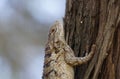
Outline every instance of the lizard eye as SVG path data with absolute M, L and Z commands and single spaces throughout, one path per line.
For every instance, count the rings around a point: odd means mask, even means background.
M 56 29 L 52 29 L 51 32 L 54 32 L 55 30 Z
M 52 30 L 51 28 L 51 33 L 53 33 L 57 31 L 57 28 L 53 28 Z

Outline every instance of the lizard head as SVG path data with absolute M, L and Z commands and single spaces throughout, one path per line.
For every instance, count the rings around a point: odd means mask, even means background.
M 51 29 L 50 27 L 49 35 L 49 39 L 48 40 L 54 43 L 54 44 L 60 42 L 64 42 L 64 31 L 63 24 L 61 22 L 57 21 L 52 25 Z

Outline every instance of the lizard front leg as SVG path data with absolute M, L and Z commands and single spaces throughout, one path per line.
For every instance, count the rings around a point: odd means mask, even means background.
M 95 52 L 96 47 L 97 46 L 93 44 L 90 52 L 87 56 L 83 57 L 75 57 L 73 50 L 67 45 L 64 50 L 65 52 L 65 59 L 66 63 L 67 63 L 72 66 L 79 65 L 80 65 L 89 61 L 93 56 Z

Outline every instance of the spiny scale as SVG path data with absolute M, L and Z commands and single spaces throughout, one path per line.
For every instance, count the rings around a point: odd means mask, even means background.
M 74 53 L 73 51 L 65 41 L 64 37 L 64 33 L 63 24 L 58 21 L 56 21 L 54 25 L 50 28 L 48 40 L 47 45 L 46 43 L 45 54 L 44 66 L 43 75 L 43 79 L 74 79 L 74 71 L 73 66 L 78 65 L 80 65 L 89 61 L 93 56 L 94 55 L 96 46 L 94 45 L 93 44 L 90 52 L 87 56 L 83 57 L 75 57 Z

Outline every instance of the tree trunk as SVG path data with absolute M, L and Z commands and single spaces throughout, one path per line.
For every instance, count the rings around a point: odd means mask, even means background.
M 119 79 L 120 77 L 120 0 L 67 0 L 66 7 L 66 12 L 64 20 L 65 37 L 67 42 L 71 47 L 74 51 L 76 56 L 84 56 L 86 47 L 89 47 L 89 51 L 91 46 L 91 45 L 95 43 L 97 47 L 96 52 L 94 56 L 91 61 L 86 64 L 79 66 L 75 67 L 75 79 Z

